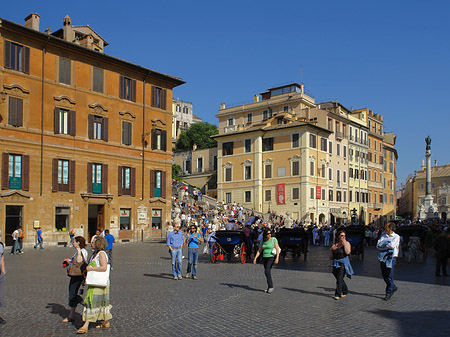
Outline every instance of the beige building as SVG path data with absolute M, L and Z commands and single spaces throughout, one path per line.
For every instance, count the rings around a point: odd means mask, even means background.
M 182 131 L 189 129 L 192 124 L 202 122 L 202 119 L 196 116 L 193 112 L 193 106 L 192 102 L 186 102 L 178 98 L 177 99 L 173 98 L 172 101 L 172 145 L 174 146 L 178 138 Z
M 383 142 L 383 158 L 384 156 L 383 165 L 383 214 L 385 222 L 391 220 L 395 219 L 396 215 L 396 205 L 397 201 L 396 194 L 396 168 L 398 156 L 395 148 L 396 136 L 394 133 L 389 133 L 385 132 Z

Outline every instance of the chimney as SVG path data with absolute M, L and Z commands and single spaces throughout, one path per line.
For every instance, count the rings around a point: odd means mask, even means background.
M 51 27 L 47 27 L 47 29 L 45 31 L 46 34 L 51 35 L 52 33 L 51 29 L 49 28 Z
M 422 171 L 425 170 L 426 166 L 425 165 L 425 160 L 422 160 L 422 164 L 421 169 Z
M 253 101 L 255 102 L 259 102 L 260 100 L 260 98 L 258 94 L 255 94 L 253 97 Z
M 25 27 L 38 31 L 39 31 L 40 17 L 37 13 L 35 13 L 28 15 L 25 19 Z
M 220 110 L 227 108 L 226 107 L 225 103 L 223 101 L 220 105 Z
M 67 15 L 66 15 L 63 20 L 63 39 L 67 41 L 72 42 L 74 41 L 74 31 L 71 24 L 71 20 L 69 16 Z

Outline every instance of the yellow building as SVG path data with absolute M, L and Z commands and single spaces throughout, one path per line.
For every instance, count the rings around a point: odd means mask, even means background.
M 384 133 L 383 148 L 383 173 L 383 214 L 385 222 L 391 220 L 395 219 L 396 215 L 396 168 L 398 156 L 395 147 L 396 135 L 392 133 Z
M 44 33 L 39 31 L 39 15 L 33 14 L 26 18 L 25 26 L 4 19 L 0 20 L 0 149 L 2 153 L 0 205 L 0 239 L 10 245 L 12 231 L 20 224 L 25 232 L 25 244 L 34 244 L 35 228 L 41 227 L 46 243 L 55 245 L 69 241 L 68 233 L 71 229 L 87 238 L 99 228 L 108 228 L 117 239 L 132 240 L 163 235 L 161 228 L 166 219 L 170 219 L 171 153 L 170 145 L 172 113 L 171 109 L 172 89 L 184 82 L 178 78 L 160 73 L 104 54 L 104 48 L 108 44 L 89 26 L 73 26 L 68 15 L 63 20 L 64 28 L 52 33 L 48 30 Z

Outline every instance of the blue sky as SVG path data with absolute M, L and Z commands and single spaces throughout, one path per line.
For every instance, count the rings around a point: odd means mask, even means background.
M 449 96 L 450 54 L 450 1 L 352 1 L 281 1 L 177 1 L 49 1 L 43 2 L 23 0 L 18 7 L 14 2 L 4 2 L 0 17 L 22 24 L 28 14 L 35 12 L 41 16 L 40 28 L 42 32 L 49 26 L 53 32 L 62 27 L 63 17 L 68 13 L 74 26 L 88 24 L 110 44 L 106 49 L 106 53 L 149 68 L 182 78 L 188 83 L 175 89 L 174 97 L 193 102 L 195 113 L 205 121 L 217 124 L 216 114 L 221 102 L 229 104 L 251 100 L 254 95 L 279 84 L 302 81 L 317 101 L 335 99 L 349 108 L 368 108 L 384 116 L 385 130 L 397 133 L 398 167 L 398 186 L 411 173 L 419 169 L 425 152 L 425 136 L 431 135 L 433 159 L 441 166 L 450 162 L 450 109 L 444 98 Z

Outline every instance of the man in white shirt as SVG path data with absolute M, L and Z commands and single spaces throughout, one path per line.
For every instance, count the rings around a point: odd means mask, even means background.
M 394 268 L 396 260 L 398 256 L 400 240 L 400 236 L 394 232 L 395 228 L 395 223 L 385 223 L 385 232 L 379 239 L 377 244 L 377 248 L 381 251 L 379 254 L 378 259 L 380 262 L 380 266 L 383 278 L 386 284 L 386 295 L 384 300 L 389 300 L 397 289 L 396 285 L 394 283 Z

